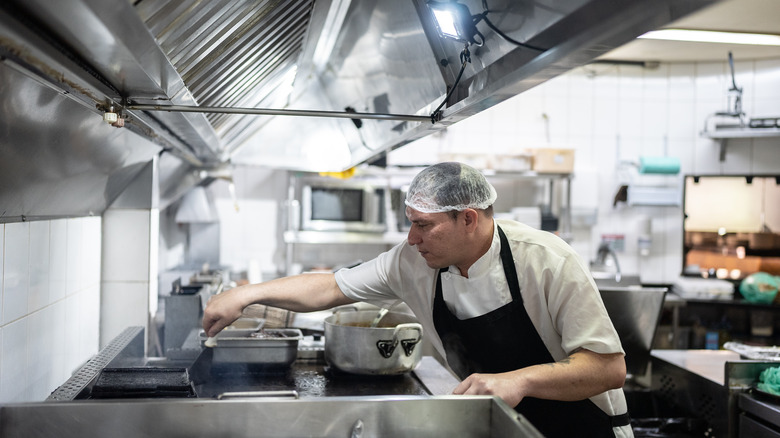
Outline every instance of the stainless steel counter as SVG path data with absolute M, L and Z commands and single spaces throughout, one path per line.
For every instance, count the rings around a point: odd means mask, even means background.
M 764 396 L 758 396 L 748 393 L 743 393 L 738 396 L 738 406 L 741 412 L 739 419 L 739 437 L 761 438 L 766 437 L 780 437 L 780 397 L 770 399 Z
M 86 438 L 111 436 L 134 437 L 248 437 L 253 436 L 276 437 L 372 437 L 376 436 L 475 437 L 542 437 L 522 416 L 494 398 L 483 396 L 442 396 L 438 397 L 378 396 L 374 397 L 338 397 L 292 400 L 245 399 L 229 400 L 188 400 L 82 401 L 59 403 L 21 404 L 0 406 L 0 436 L 33 438 L 38 437 Z
M 745 360 L 736 352 L 724 350 L 652 350 L 653 370 L 652 388 L 661 399 L 694 417 L 706 420 L 710 426 L 710 437 L 769 437 L 780 438 L 780 397 L 769 399 L 765 396 L 752 393 L 759 375 L 767 367 L 780 366 L 780 362 Z
M 673 408 L 691 417 L 706 420 L 709 426 L 709 437 L 730 437 L 729 390 L 725 384 L 727 363 L 740 360 L 739 355 L 731 351 L 719 350 L 653 350 L 651 354 L 652 360 L 652 381 L 651 388 L 659 398 Z
M 105 367 L 150 366 L 142 359 L 143 349 L 137 348 L 144 338 L 142 328 L 130 328 L 97 355 L 46 402 L 0 405 L 0 436 L 47 437 L 96 437 L 120 435 L 126 437 L 162 437 L 179 436 L 212 438 L 216 436 L 246 437 L 259 435 L 271 437 L 315 436 L 320 437 L 415 436 L 438 437 L 542 437 L 531 424 L 497 397 L 439 395 L 449 394 L 458 380 L 433 357 L 425 356 L 414 372 L 398 376 L 362 376 L 339 374 L 328 369 L 327 365 L 308 357 L 297 361 L 287 370 L 231 370 L 226 374 L 210 374 L 209 380 L 193 384 L 198 397 L 93 399 L 89 397 L 95 376 Z M 167 363 L 157 361 L 156 366 L 166 367 Z
M 716 384 L 723 386 L 725 383 L 725 366 L 727 362 L 740 360 L 739 354 L 730 351 L 722 350 L 653 350 L 650 355 L 656 359 L 680 368 L 685 371 L 708 380 Z

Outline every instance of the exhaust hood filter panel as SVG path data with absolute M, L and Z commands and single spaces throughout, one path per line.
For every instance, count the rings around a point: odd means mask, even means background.
M 312 0 L 212 2 L 167 0 L 145 0 L 136 6 L 137 11 L 179 74 L 199 105 L 217 107 L 257 107 L 284 82 L 291 82 L 290 71 L 294 74 L 310 21 L 313 4 Z M 247 118 L 225 114 L 207 114 L 206 118 L 222 138 L 234 137 L 255 124 L 264 122 L 262 118 Z

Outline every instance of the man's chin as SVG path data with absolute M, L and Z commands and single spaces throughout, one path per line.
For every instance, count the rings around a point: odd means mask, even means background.
M 449 264 L 444 264 L 440 259 L 438 262 L 430 257 L 430 253 L 424 253 L 427 255 L 423 255 L 421 252 L 420 255 L 425 261 L 428 267 L 432 268 L 433 269 L 439 269 L 444 268 L 449 266 Z
M 450 266 L 448 265 L 444 266 L 443 267 L 441 263 L 437 263 L 426 259 L 426 263 L 430 268 L 438 270 L 439 269 L 444 268 Z

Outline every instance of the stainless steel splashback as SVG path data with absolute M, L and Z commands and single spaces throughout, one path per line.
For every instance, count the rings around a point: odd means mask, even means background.
M 0 63 L 0 165 L 0 223 L 74 216 L 100 215 L 127 187 L 159 149 L 155 144 L 126 130 L 119 130 L 101 122 L 100 118 L 73 100 L 10 67 L 5 63 Z
M 0 218 L 100 213 L 127 175 L 129 164 L 150 159 L 163 149 L 182 164 L 160 164 L 161 193 L 170 195 L 162 207 L 215 171 L 222 172 L 233 163 L 310 171 L 344 170 L 477 113 L 601 55 L 643 33 L 711 3 L 716 0 L 628 0 L 620 2 L 605 0 L 489 0 L 491 22 L 512 38 L 547 50 L 540 51 L 511 44 L 481 22 L 478 27 L 485 37 L 484 46 L 471 46 L 471 59 L 438 122 L 361 119 L 362 124 L 345 119 L 141 110 L 139 105 L 298 109 L 429 116 L 454 84 L 460 65 L 461 43 L 441 39 L 433 31 L 425 0 L 382 1 L 376 0 L 155 0 L 107 2 L 96 0 L 6 0 L 0 4 L 0 57 L 4 86 L 13 91 L 2 96 L 4 118 L 0 126 L 2 199 L 9 199 Z M 29 171 L 38 185 L 46 178 L 58 180 L 49 187 L 63 200 L 47 206 L 29 186 L 20 169 Z M 107 128 L 100 118 L 112 106 L 126 124 L 122 129 Z M 474 15 L 483 11 L 482 0 L 462 0 Z M 58 106 L 38 107 L 41 92 Z M 93 162 L 107 153 L 112 159 L 108 165 Z M 37 137 L 38 149 L 25 146 L 29 139 Z M 83 138 L 102 146 L 84 147 Z M 32 115 L 52 109 L 45 118 Z M 54 163 L 67 168 L 58 174 Z M 27 105 L 18 106 L 13 99 L 22 99 Z

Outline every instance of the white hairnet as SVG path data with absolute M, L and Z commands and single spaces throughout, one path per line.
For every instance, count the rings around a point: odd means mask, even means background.
M 445 162 L 427 167 L 415 176 L 407 192 L 405 204 L 410 207 L 423 213 L 434 213 L 452 211 L 460 211 L 467 208 L 478 209 L 485 209 L 493 204 L 497 198 L 497 194 L 493 186 L 489 183 L 481 172 L 465 164 L 454 162 Z

